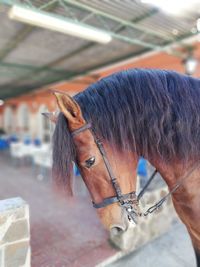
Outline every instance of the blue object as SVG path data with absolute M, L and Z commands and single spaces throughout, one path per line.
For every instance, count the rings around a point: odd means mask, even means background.
M 18 139 L 16 135 L 11 135 L 9 139 L 9 142 L 18 142 Z
M 144 158 L 140 158 L 139 162 L 138 163 L 137 171 L 138 175 L 145 176 L 147 176 L 147 162 Z
M 3 139 L 0 139 L 0 149 L 1 151 L 6 149 L 9 148 L 9 142 Z
M 80 174 L 79 170 L 75 164 L 74 165 L 73 169 L 75 176 L 79 176 Z
M 35 138 L 33 142 L 35 146 L 41 146 L 41 140 L 37 138 Z
M 31 139 L 28 137 L 24 139 L 24 144 L 27 145 L 31 144 Z

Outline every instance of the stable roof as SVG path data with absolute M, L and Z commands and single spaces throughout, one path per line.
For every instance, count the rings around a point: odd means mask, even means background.
M 145 4 L 140 1 L 128 0 L 121 1 L 117 0 L 110 1 L 104 0 L 81 0 L 77 1 L 67 0 L 36 1 L 24 0 L 0 0 L 0 98 L 5 99 L 16 96 L 57 81 L 67 80 L 90 73 L 97 69 L 128 58 L 140 55 L 148 51 L 164 51 L 179 57 L 184 57 L 182 53 L 174 48 L 170 50 L 170 45 L 174 43 L 182 44 L 182 41 L 191 36 L 197 35 L 196 20 L 199 18 L 200 2 L 198 2 L 185 12 L 177 16 L 168 14 L 150 5 Z M 101 29 L 110 33 L 113 39 L 110 43 L 104 45 L 68 35 L 18 22 L 8 19 L 8 12 L 12 5 L 19 4 L 38 11 L 42 10 L 54 17 L 59 17 L 63 19 L 69 19 L 78 23 L 89 25 Z

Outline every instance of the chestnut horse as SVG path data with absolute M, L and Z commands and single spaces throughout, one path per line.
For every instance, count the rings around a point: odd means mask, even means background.
M 195 250 L 198 266 L 200 266 L 200 165 L 197 164 L 200 159 L 200 80 L 171 71 L 140 69 L 134 69 L 116 73 L 100 80 L 72 98 L 65 93 L 54 92 L 61 112 L 58 117 L 54 134 L 53 163 L 53 172 L 59 184 L 61 183 L 70 191 L 73 172 L 73 162 L 75 162 L 88 189 L 101 221 L 106 228 L 118 234 L 128 230 L 129 222 L 127 213 L 130 209 L 123 209 L 121 199 L 131 198 L 136 190 L 136 171 L 138 159 L 141 155 L 148 160 L 159 172 L 168 185 L 169 191 L 173 189 L 179 179 L 185 175 L 196 164 L 194 170 L 188 174 L 181 186 L 172 194 L 173 204 L 180 218 L 187 228 Z M 105 199 L 110 200 L 104 204 Z

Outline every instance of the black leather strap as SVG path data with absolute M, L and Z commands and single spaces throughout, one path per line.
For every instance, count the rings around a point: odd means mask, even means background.
M 114 203 L 119 202 L 119 200 L 117 196 L 113 197 L 111 197 L 105 198 L 102 202 L 98 203 L 92 202 L 93 203 L 93 207 L 98 209 L 101 208 L 102 208 Z M 133 192 L 126 194 L 123 195 L 124 200 L 128 199 L 132 199 L 136 197 L 136 194 L 134 190 Z
M 154 171 L 148 180 L 143 188 L 138 195 L 137 200 L 138 198 L 138 201 L 142 198 L 147 189 L 149 185 L 152 181 L 158 172 L 156 169 Z
M 70 134 L 73 136 L 75 136 L 80 133 L 86 130 L 91 128 L 91 123 L 88 123 L 86 124 L 80 128 L 75 130 Z

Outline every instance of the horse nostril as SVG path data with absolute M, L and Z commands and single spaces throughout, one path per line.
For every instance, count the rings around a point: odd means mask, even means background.
M 120 226 L 115 226 L 111 228 L 111 234 L 114 236 L 121 234 L 126 230 L 122 227 Z

